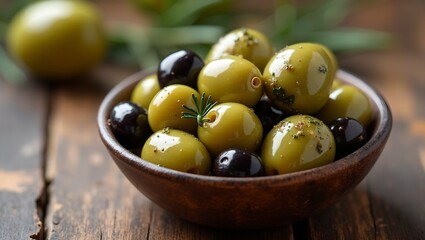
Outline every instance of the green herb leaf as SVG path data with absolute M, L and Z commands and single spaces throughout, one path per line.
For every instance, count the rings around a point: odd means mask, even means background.
M 18 85 L 24 83 L 27 79 L 26 75 L 25 74 L 13 61 L 8 55 L 2 46 L 0 44 L 0 76 L 4 78 L 7 81 L 13 84 Z
M 313 41 L 325 44 L 330 48 L 335 51 L 351 51 L 349 52 L 358 51 L 365 51 L 374 50 L 385 49 L 392 45 L 395 40 L 391 34 L 370 30 L 354 28 L 337 28 L 339 29 L 325 31 L 315 32 L 310 33 L 310 37 Z
M 202 13 L 212 7 L 228 2 L 224 0 L 201 0 L 203 1 L 195 0 L 180 0 L 175 2 L 172 6 L 162 13 L 159 21 L 159 25 L 162 26 L 172 27 L 176 26 L 191 25 L 195 23 L 198 19 L 202 17 Z

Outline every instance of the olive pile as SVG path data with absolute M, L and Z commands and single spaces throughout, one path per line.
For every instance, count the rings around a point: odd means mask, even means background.
M 360 90 L 350 85 L 341 84 L 335 77 L 338 66 L 336 59 L 332 52 L 324 46 L 316 43 L 301 43 L 290 45 L 275 53 L 268 39 L 261 33 L 252 29 L 243 28 L 232 31 L 220 39 L 211 49 L 205 61 L 193 51 L 183 50 L 171 54 L 162 60 L 158 67 L 157 72 L 141 80 L 133 90 L 130 99 L 115 106 L 110 115 L 109 123 L 118 141 L 125 147 L 133 151 L 137 148 L 142 159 L 167 168 L 197 174 L 237 177 L 272 175 L 294 172 L 321 166 L 352 153 L 368 140 L 365 128 L 369 126 L 372 117 L 370 104 L 366 95 Z

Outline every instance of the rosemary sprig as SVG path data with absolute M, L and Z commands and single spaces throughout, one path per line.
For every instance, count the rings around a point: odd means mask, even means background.
M 188 112 L 182 112 L 181 118 L 195 118 L 199 126 L 204 126 L 202 125 L 206 122 L 211 122 L 211 119 L 207 118 L 206 117 L 206 116 L 217 103 L 218 102 L 211 102 L 211 95 L 208 96 L 206 100 L 205 99 L 205 93 L 203 93 L 202 92 L 200 101 L 198 101 L 198 99 L 193 93 L 192 95 L 192 99 L 195 105 L 196 110 L 185 105 L 181 106 Z

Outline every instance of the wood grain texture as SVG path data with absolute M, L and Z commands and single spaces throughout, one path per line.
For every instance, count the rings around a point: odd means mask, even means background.
M 48 146 L 48 166 L 47 177 L 52 181 L 49 194 L 50 198 L 46 223 L 48 229 L 47 238 L 52 239 L 194 239 L 267 239 L 272 236 L 278 238 L 290 238 L 291 234 L 289 226 L 264 232 L 263 231 L 247 232 L 242 231 L 236 232 L 222 231 L 193 224 L 171 215 L 153 204 L 133 187 L 115 165 L 106 152 L 98 137 L 95 118 L 100 100 L 102 95 L 94 93 L 92 88 L 77 87 L 55 89 L 52 98 L 53 104 L 49 131 L 50 135 Z
M 345 55 L 340 56 L 341 67 L 365 79 L 382 92 L 391 107 L 394 118 L 393 131 L 385 149 L 373 169 L 363 182 L 334 206 L 309 219 L 279 228 L 260 231 L 236 231 L 216 229 L 197 225 L 180 219 L 161 209 L 137 191 L 117 168 L 100 142 L 96 127 L 96 115 L 98 106 L 104 94 L 104 86 L 110 87 L 131 72 L 118 66 L 100 69 L 98 73 L 103 86 L 84 84 L 56 86 L 50 89 L 35 83 L 21 87 L 14 87 L 0 80 L 0 239 L 15 239 L 42 238 L 43 211 L 47 210 L 45 225 L 48 239 L 266 239 L 425 239 L 425 66 L 425 18 L 423 14 L 425 4 L 422 0 L 389 1 L 375 1 L 366 7 L 359 8 L 345 21 L 344 25 L 370 28 L 393 32 L 397 39 L 393 48 L 387 51 Z M 43 162 L 47 153 L 47 182 L 52 182 L 49 187 L 47 209 L 37 209 L 37 202 L 43 191 Z M 105 11 L 114 13 L 113 18 L 120 19 L 124 13 L 115 13 L 101 1 L 97 1 Z
M 48 156 L 48 178 L 52 180 L 50 191 L 50 201 L 46 223 L 48 230 L 48 239 L 143 239 L 147 237 L 150 217 L 149 201 L 136 191 L 118 170 L 109 158 L 99 140 L 96 125 L 96 115 L 101 95 L 95 93 L 94 89 L 83 85 L 79 87 L 56 88 L 52 98 L 53 105 L 50 126 L 50 133 Z
M 19 87 L 10 85 L 0 78 L 0 197 L 0 239 L 27 239 L 31 237 L 41 236 L 42 220 L 38 213 L 37 204 L 37 200 L 40 196 L 43 190 L 43 185 L 42 169 L 44 152 L 43 152 L 45 137 L 45 120 L 47 112 L 47 91 L 41 86 L 31 84 Z
M 198 239 L 208 240 L 217 239 L 245 239 L 249 240 L 266 239 L 292 239 L 292 231 L 290 226 L 283 226 L 278 228 L 267 230 L 232 230 L 207 227 L 192 223 L 178 218 L 154 205 L 153 206 L 152 216 L 150 225 L 149 239 L 193 239 L 193 240 Z
M 363 181 L 362 184 L 354 191 L 345 196 L 345 197 L 334 206 L 328 209 L 321 214 L 306 221 L 308 232 L 307 234 L 310 239 L 367 239 L 373 239 L 375 235 L 374 217 L 370 210 L 370 205 L 368 193 Z
M 357 202 L 359 210 L 354 217 L 347 214 L 355 210 L 356 206 L 348 203 L 348 208 L 342 211 L 349 220 L 337 227 L 338 231 L 347 228 L 347 224 L 356 225 L 367 223 L 373 228 L 366 232 L 360 228 L 358 232 L 366 239 L 425 239 L 425 172 L 421 162 L 421 154 L 425 141 L 425 134 L 422 130 L 422 124 L 425 118 L 425 109 L 423 104 L 425 100 L 425 71 L 423 67 L 425 57 L 420 38 L 414 37 L 425 24 L 425 18 L 418 18 L 425 6 L 423 2 L 417 1 L 401 2 L 391 1 L 391 4 L 377 4 L 354 14 L 348 22 L 354 25 L 372 27 L 389 31 L 394 33 L 397 40 L 393 48 L 387 51 L 354 55 L 341 60 L 341 66 L 355 73 L 368 81 L 383 94 L 391 108 L 394 118 L 393 131 L 384 151 L 372 170 L 360 187 L 363 191 L 356 193 L 360 198 Z M 309 221 L 313 223 L 310 229 L 320 229 L 312 239 L 327 239 L 316 236 L 333 236 L 325 234 L 335 230 L 324 230 L 327 223 L 322 221 Z M 378 11 L 384 14 L 378 18 L 373 15 Z M 337 236 L 352 237 L 356 234 L 341 235 Z M 328 216 L 332 218 L 339 215 L 334 213 Z M 364 216 L 359 219 L 355 216 Z

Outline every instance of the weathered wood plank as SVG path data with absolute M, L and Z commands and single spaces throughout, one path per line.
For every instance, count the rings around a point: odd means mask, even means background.
M 292 232 L 290 226 L 283 226 L 278 228 L 265 230 L 233 230 L 214 228 L 199 225 L 178 218 L 154 205 L 153 204 L 151 222 L 150 226 L 149 239 L 155 240 L 164 239 L 202 239 L 206 240 L 211 239 L 248 239 L 246 240 L 255 239 L 292 239 Z
M 387 146 L 377 163 L 368 176 L 355 191 L 344 197 L 339 203 L 317 216 L 289 227 L 265 231 L 225 231 L 196 225 L 177 218 L 157 207 L 135 190 L 113 164 L 97 137 L 95 122 L 96 109 L 101 97 L 99 91 L 93 88 L 57 89 L 53 99 L 53 115 L 50 129 L 51 135 L 49 143 L 49 178 L 54 180 L 51 187 L 48 223 L 50 239 L 218 239 L 425 239 L 425 123 L 425 95 L 423 57 L 425 20 L 422 16 L 423 2 L 415 0 L 408 3 L 392 1 L 384 5 L 377 3 L 354 14 L 346 23 L 358 26 L 392 31 L 401 37 L 395 49 L 384 53 L 371 53 L 352 56 L 342 61 L 342 67 L 366 79 L 383 93 L 393 110 L 394 118 L 393 131 Z M 380 17 L 376 17 L 376 12 L 380 12 Z
M 393 129 L 391 136 L 383 153 L 370 173 L 355 193 L 349 195 L 350 201 L 344 200 L 323 216 L 309 220 L 312 239 L 329 239 L 333 238 L 346 239 L 425 239 L 425 171 L 422 162 L 425 139 L 424 127 L 425 112 L 423 105 L 425 98 L 425 72 L 423 68 L 424 57 L 420 53 L 423 45 L 415 35 L 423 28 L 425 19 L 419 22 L 419 13 L 424 5 L 419 1 L 411 1 L 407 4 L 391 0 L 391 4 L 382 5 L 378 4 L 354 14 L 347 22 L 361 27 L 371 27 L 392 31 L 398 39 L 394 48 L 386 52 L 362 54 L 342 59 L 342 66 L 363 77 L 383 93 L 392 110 L 394 119 Z M 376 18 L 374 14 L 378 11 L 384 11 L 383 17 Z M 355 228 L 362 227 L 353 233 L 350 229 Z
M 425 140 L 425 134 L 423 130 L 425 115 L 422 104 L 425 100 L 425 85 L 422 81 L 418 81 L 409 76 L 409 72 L 414 70 L 406 64 L 391 60 L 387 60 L 386 54 L 366 55 L 360 62 L 377 62 L 375 70 L 375 79 L 371 79 L 371 83 L 384 94 L 393 112 L 394 122 L 391 136 L 381 156 L 372 170 L 354 194 L 350 194 L 338 204 L 323 215 L 311 219 L 308 223 L 309 232 L 308 236 L 312 239 L 330 239 L 335 237 L 341 239 L 425 239 L 425 171 L 422 162 Z
M 310 220 L 310 235 L 312 239 L 329 239 L 333 236 L 340 236 L 336 238 L 353 239 L 425 239 L 425 172 L 421 162 L 421 150 L 425 144 L 425 135 L 422 128 L 425 117 L 425 112 L 422 104 L 425 100 L 425 84 L 419 80 L 425 78 L 425 71 L 416 71 L 417 65 L 410 63 L 417 62 L 397 50 L 384 53 L 359 55 L 355 57 L 356 61 L 350 62 L 349 67 L 354 64 L 360 76 L 368 76 L 364 79 L 381 91 L 392 109 L 394 120 L 392 133 L 386 147 L 374 167 L 359 188 L 362 190 L 348 196 L 351 200 L 345 199 L 330 210 L 329 214 Z M 369 64 L 373 62 L 373 73 L 370 73 Z M 353 228 L 358 230 L 351 233 Z M 399 55 L 398 59 L 392 58 Z
M 42 217 L 37 214 L 37 200 L 40 196 L 43 190 L 44 185 L 42 168 L 43 164 L 43 151 L 45 139 L 45 122 L 47 111 L 47 92 L 45 88 L 34 83 L 30 83 L 24 86 L 17 87 L 9 84 L 0 78 L 0 207 L 0 239 L 27 239 L 31 237 L 35 238 L 42 235 Z
M 52 180 L 50 191 L 50 202 L 46 222 L 48 229 L 48 239 L 147 239 L 150 216 L 150 202 L 139 193 L 124 177 L 107 154 L 98 136 L 96 124 L 97 109 L 102 96 L 95 88 L 80 85 L 63 88 L 57 88 L 52 98 L 53 105 L 50 126 L 50 134 L 48 156 L 48 178 Z
M 368 193 L 363 181 L 354 191 L 348 194 L 340 200 L 337 204 L 326 210 L 322 213 L 312 218 L 307 221 L 307 235 L 309 239 L 356 239 L 374 239 L 375 233 L 374 218 L 370 210 L 370 205 Z
M 48 215 L 46 222 L 48 229 L 48 239 L 67 239 L 71 237 L 77 239 L 92 239 L 96 238 L 109 239 L 213 239 L 263 239 L 272 237 L 276 239 L 290 239 L 291 233 L 289 226 L 269 231 L 245 232 L 241 231 L 231 232 L 204 227 L 185 221 L 174 216 L 157 207 L 136 190 L 121 173 L 107 154 L 98 137 L 95 118 L 102 95 L 91 88 L 77 87 L 56 89 L 52 97 L 53 106 L 51 112 L 48 158 L 48 169 L 47 176 L 52 182 L 50 187 Z
M 396 122 L 393 130 L 393 134 L 388 143 L 388 151 L 385 151 L 368 179 L 368 187 L 371 194 L 371 206 L 376 222 L 377 239 L 425 239 L 425 177 L 424 170 L 421 166 L 419 151 L 420 147 L 425 145 L 425 138 L 419 139 L 412 136 L 408 129 L 408 123 Z
M 423 105 L 425 101 L 425 72 L 419 63 L 420 57 L 412 54 L 401 54 L 396 67 L 384 69 L 389 72 L 384 81 L 376 86 L 382 90 L 393 110 L 395 120 L 392 134 L 385 150 L 369 178 L 368 184 L 371 194 L 371 203 L 377 224 L 377 239 L 393 238 L 406 239 L 425 239 L 425 169 L 422 163 L 422 154 L 425 144 L 425 123 L 425 111 Z M 394 86 L 401 82 L 405 93 L 401 94 L 389 86 Z M 416 46 L 412 41 L 412 47 Z
M 385 149 L 372 170 L 359 187 L 362 191 L 349 195 L 349 202 L 345 199 L 332 209 L 330 213 L 310 221 L 310 228 L 312 239 L 329 239 L 333 236 L 340 236 L 336 238 L 354 239 L 425 239 L 425 172 L 421 162 L 421 152 L 425 143 L 425 133 L 421 130 L 425 116 L 422 104 L 425 100 L 425 86 L 422 81 L 418 81 L 409 77 L 408 71 L 415 71 L 402 61 L 388 60 L 386 53 L 376 55 L 369 55 L 358 58 L 359 62 L 377 62 L 374 75 L 370 82 L 381 91 L 392 109 L 394 120 L 392 133 Z

